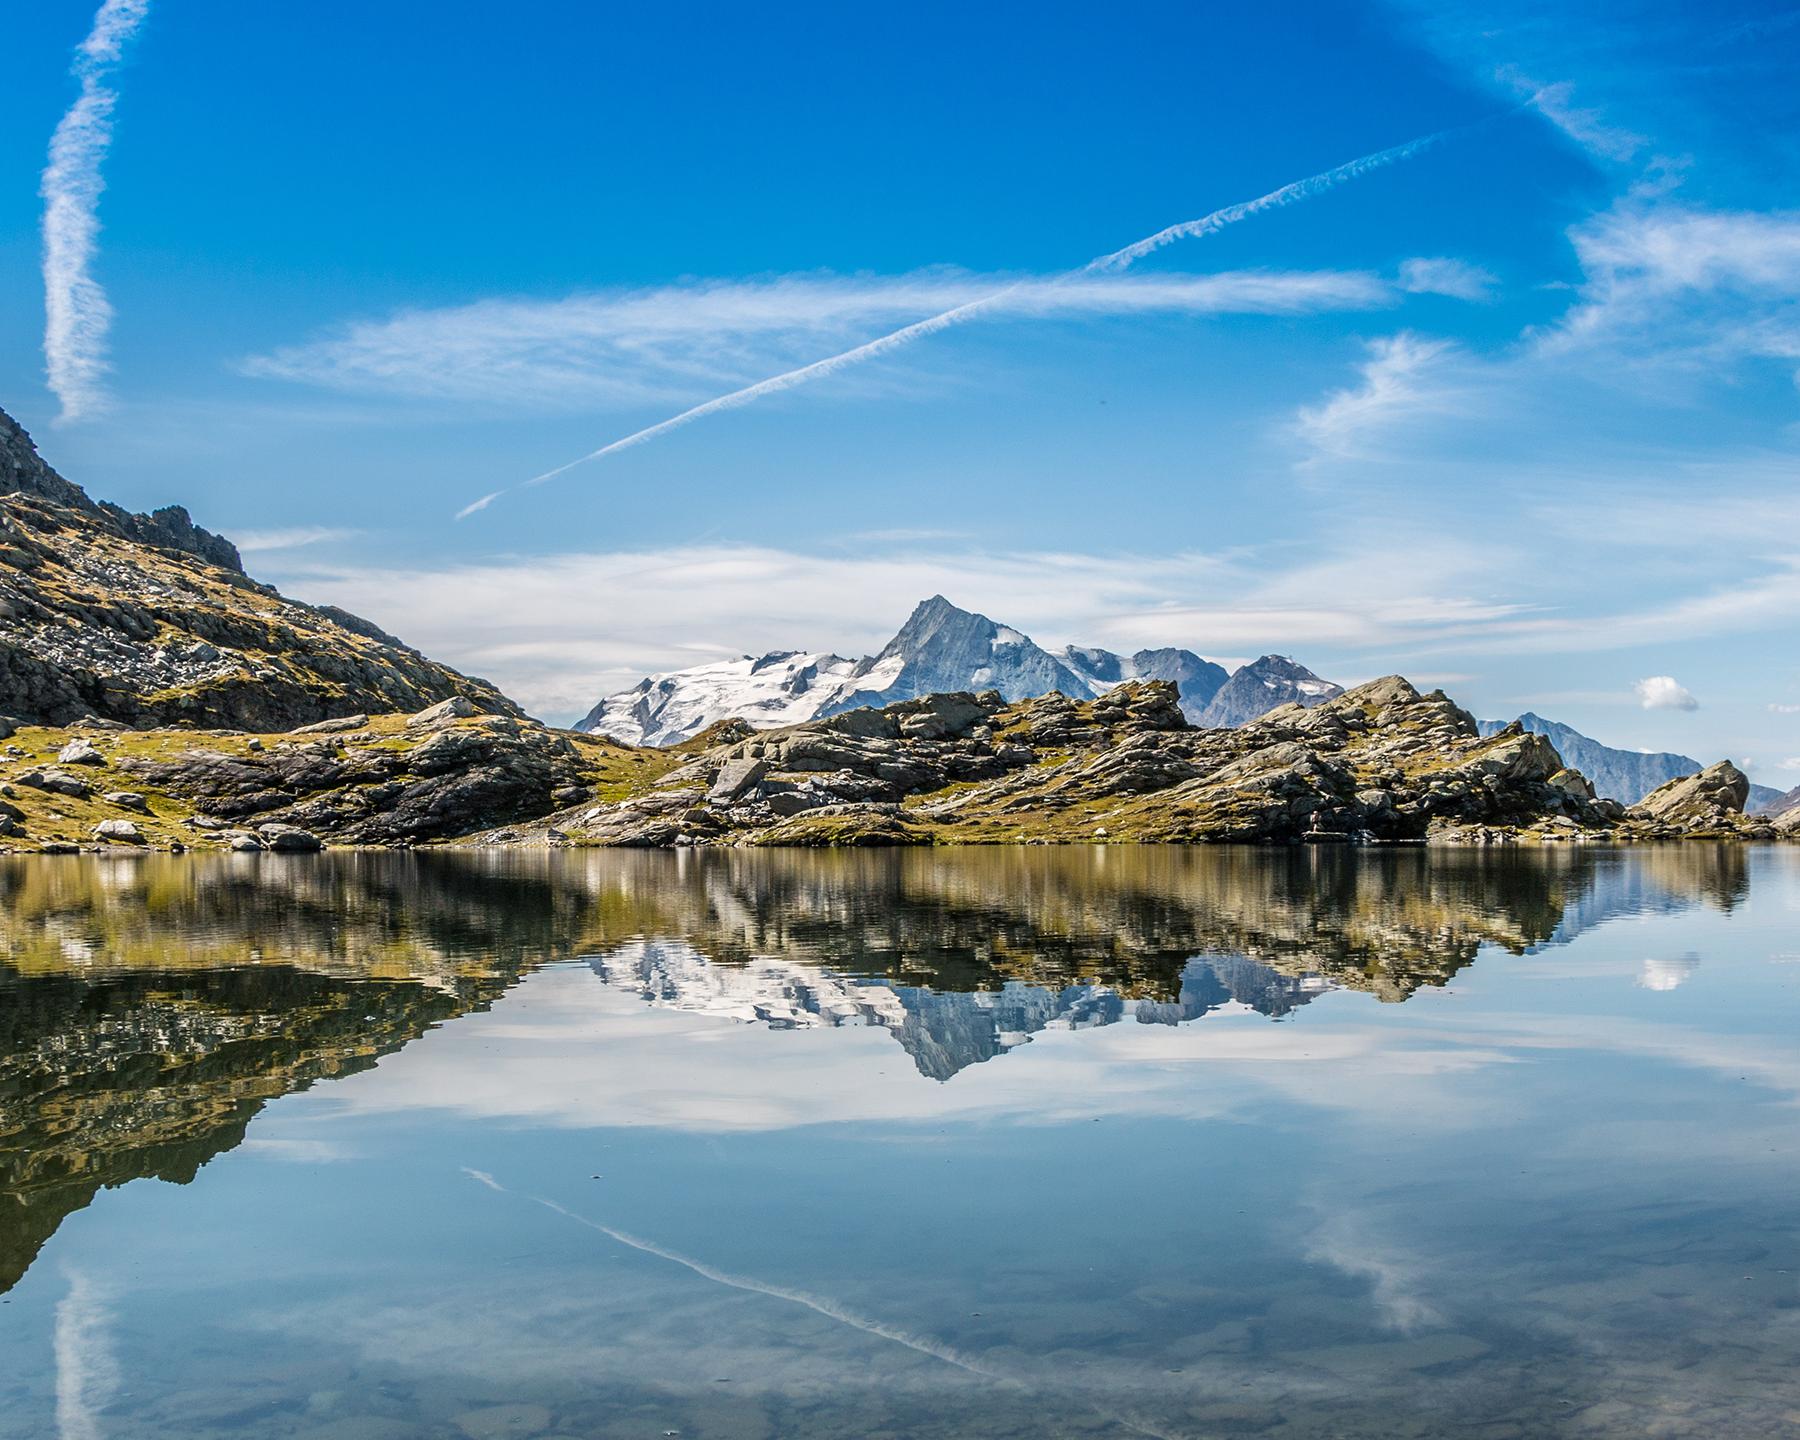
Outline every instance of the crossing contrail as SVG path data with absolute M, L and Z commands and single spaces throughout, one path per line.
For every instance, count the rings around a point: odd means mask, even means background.
M 998 305 L 1023 285 L 1023 281 L 903 327 L 838 354 L 808 364 L 704 402 L 515 485 L 493 491 L 456 512 L 457 521 L 479 512 L 509 493 L 543 484 L 584 464 L 645 443 L 714 413 L 745 406 L 767 395 L 791 389 L 899 349 L 913 341 L 958 325 Z M 1147 255 L 1181 239 L 1205 237 L 1261 213 L 1299 203 L 1368 172 L 1410 159 L 1453 133 L 1442 130 L 1363 157 L 1288 184 L 1255 199 L 1223 207 L 1197 219 L 1178 223 L 1063 274 L 1059 280 L 1122 270 Z

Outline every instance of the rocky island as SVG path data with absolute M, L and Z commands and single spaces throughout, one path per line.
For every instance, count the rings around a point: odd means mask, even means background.
M 1515 723 L 1490 734 L 1440 690 L 1422 694 L 1398 675 L 1343 691 L 1324 686 L 1240 723 L 1213 723 L 1175 679 L 1133 679 L 1079 700 L 1057 691 L 1009 700 L 998 691 L 927 694 L 760 731 L 727 719 L 674 746 L 637 745 L 534 721 L 491 685 L 437 664 L 358 616 L 293 601 L 244 574 L 236 549 L 174 507 L 139 516 L 95 501 L 44 463 L 26 433 L 0 411 L 0 847 L 23 852 L 155 847 L 304 851 L 330 844 L 620 845 L 645 847 L 1066 843 L 1446 843 L 1778 839 L 1800 836 L 1800 808 L 1747 816 L 1748 779 L 1727 761 L 1671 781 L 1630 807 L 1601 797 L 1547 737 Z

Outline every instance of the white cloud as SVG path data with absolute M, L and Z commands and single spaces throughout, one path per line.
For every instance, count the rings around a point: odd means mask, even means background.
M 1772 702 L 1767 707 L 1771 713 L 1782 714 L 1800 714 L 1800 704 Z
M 1777 768 L 1786 771 L 1800 771 L 1800 757 L 1790 757 L 1780 762 Z
M 1609 121 L 1599 108 L 1576 104 L 1574 84 L 1564 81 L 1540 85 L 1511 66 L 1501 66 L 1496 77 L 1524 98 L 1525 102 L 1585 150 L 1607 160 L 1622 163 L 1632 161 L 1648 145 L 1647 137 Z
M 919 600 L 934 593 L 1024 629 L 1043 645 L 1082 642 L 1124 650 L 1176 643 L 1212 656 L 1453 642 L 1480 637 L 1528 617 L 1528 604 L 1478 593 L 1517 562 L 1502 545 L 1396 532 L 1373 537 L 1346 532 L 1337 547 L 1284 568 L 1261 554 L 1105 554 L 987 550 L 947 545 L 924 549 L 911 540 L 809 553 L 738 544 L 698 544 L 655 550 L 508 557 L 447 567 L 368 569 L 291 562 L 271 575 L 297 596 L 363 613 L 437 658 L 493 680 L 536 714 L 580 715 L 603 694 L 627 687 L 644 675 L 729 655 L 801 647 L 864 655 L 880 647 Z
M 1326 1217 L 1306 1239 L 1304 1247 L 1307 1258 L 1371 1283 L 1371 1298 L 1386 1328 L 1404 1334 L 1445 1324 L 1444 1316 L 1424 1296 L 1425 1286 L 1442 1268 L 1380 1237 L 1367 1216 L 1345 1211 L 1337 1200 L 1317 1205 Z
M 503 408 L 622 406 L 687 399 L 843 345 L 867 330 L 924 315 L 937 317 L 977 303 L 993 319 L 1054 319 L 1147 314 L 1284 314 L 1379 307 L 1394 300 L 1394 287 L 1368 272 L 1295 272 L 1255 270 L 1202 275 L 1015 277 L 932 270 L 894 277 L 808 275 L 598 292 L 545 301 L 486 300 L 458 307 L 408 311 L 239 362 L 244 373 L 355 392 L 472 402 Z
M 60 404 L 60 421 L 72 421 L 101 409 L 105 405 L 106 342 L 113 312 L 104 292 L 90 272 L 99 233 L 98 204 L 104 185 L 101 168 L 110 146 L 116 93 L 105 82 L 128 42 L 147 16 L 150 0 L 105 0 L 77 52 L 73 70 L 81 85 L 80 95 L 55 128 L 39 187 L 45 206 L 42 222 L 42 265 L 46 313 L 44 344 L 48 383 Z
M 230 536 L 241 553 L 249 553 L 288 550 L 316 544 L 334 542 L 355 537 L 359 532 L 353 529 L 318 526 L 310 526 L 263 531 L 249 531 Z
M 1634 690 L 1642 708 L 1647 710 L 1660 709 L 1691 711 L 1699 709 L 1699 703 L 1692 693 L 1670 676 L 1661 675 L 1641 679 L 1635 683 Z
M 1442 257 L 1419 257 L 1404 261 L 1400 268 L 1400 286 L 1409 293 L 1434 294 L 1472 301 L 1488 299 L 1498 282 L 1497 277 L 1483 268 L 1458 259 Z
M 1369 357 L 1359 368 L 1360 384 L 1330 393 L 1320 405 L 1301 409 L 1295 421 L 1295 432 L 1315 455 L 1341 459 L 1370 458 L 1376 436 L 1389 424 L 1425 413 L 1441 413 L 1453 407 L 1455 392 L 1441 376 L 1442 363 L 1454 350 L 1450 342 L 1404 332 L 1369 343 Z
M 1800 361 L 1800 212 L 1713 211 L 1630 200 L 1569 231 L 1585 276 L 1578 305 L 1542 338 L 1541 349 L 1551 354 L 1604 347 L 1633 369 L 1677 359 L 1709 372 L 1720 365 L 1748 358 Z
M 69 1273 L 69 1290 L 55 1308 L 53 1343 L 57 1426 L 60 1440 L 100 1440 L 106 1431 L 100 1416 L 116 1397 L 120 1377 L 109 1335 L 114 1314 L 107 1289 L 81 1272 Z

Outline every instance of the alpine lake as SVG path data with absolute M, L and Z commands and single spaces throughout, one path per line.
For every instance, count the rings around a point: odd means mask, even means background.
M 1800 847 L 1406 849 L 1079 846 L 841 852 L 518 850 L 5 859 L 0 875 L 0 1437 L 328 1440 L 800 1440 L 804 1437 L 1761 1437 L 1800 1433 Z

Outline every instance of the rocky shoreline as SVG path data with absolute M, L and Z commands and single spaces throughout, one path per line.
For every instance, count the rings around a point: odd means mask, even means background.
M 769 731 L 727 721 L 679 747 L 635 747 L 489 710 L 460 694 L 411 715 L 349 715 L 273 733 L 178 727 L 131 728 L 104 718 L 51 727 L 0 719 L 0 850 L 17 853 L 168 850 L 307 852 L 330 846 L 835 846 L 1119 843 L 1360 844 L 1635 843 L 1680 840 L 1770 841 L 1800 838 L 1800 810 L 1773 818 L 1744 814 L 1748 780 L 1728 762 L 1673 782 L 1631 808 L 1600 798 L 1545 737 L 1514 727 L 1489 737 L 1441 691 L 1422 694 L 1400 677 L 1386 677 L 1311 708 L 1289 704 L 1237 729 L 1195 728 L 1183 716 L 1173 684 L 1131 682 L 1088 702 L 1053 694 L 1009 704 L 996 693 L 937 695 Z

